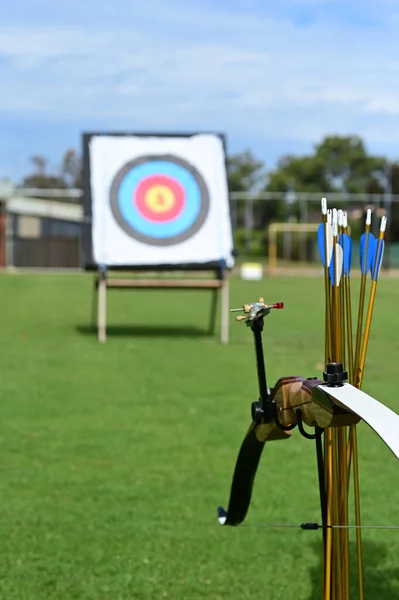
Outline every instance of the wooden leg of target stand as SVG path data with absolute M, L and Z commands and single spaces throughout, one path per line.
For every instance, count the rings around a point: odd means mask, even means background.
M 221 290 L 221 344 L 228 344 L 229 334 L 229 283 L 226 273 Z
M 93 282 L 92 294 L 91 313 L 91 326 L 94 330 L 96 326 L 96 319 L 98 311 L 98 301 L 97 303 L 98 296 L 97 283 L 97 279 L 98 278 L 94 277 Z
M 98 282 L 98 341 L 102 343 L 106 342 L 106 291 L 107 287 L 105 278 L 100 278 Z
M 217 289 L 213 289 L 212 291 L 211 308 L 210 315 L 209 326 L 208 330 L 210 335 L 214 335 L 215 331 L 216 315 L 217 304 L 218 298 L 218 294 L 219 290 Z

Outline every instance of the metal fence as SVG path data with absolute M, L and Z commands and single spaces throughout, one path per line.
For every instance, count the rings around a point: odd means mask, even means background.
M 268 192 L 238 193 L 234 192 L 230 194 L 232 222 L 236 246 L 242 258 L 255 259 L 265 263 L 268 259 L 270 247 L 269 230 L 271 223 L 300 224 L 320 224 L 320 201 L 323 196 L 327 197 L 329 207 L 340 208 L 348 212 L 348 220 L 353 236 L 354 261 L 359 255 L 358 241 L 364 229 L 365 212 L 369 207 L 373 212 L 372 231 L 377 236 L 380 225 L 380 219 L 385 214 L 388 218 L 386 237 L 386 248 L 384 262 L 385 268 L 399 268 L 399 195 L 388 194 L 368 195 L 364 194 L 324 193 L 289 193 Z M 315 263 L 319 261 L 316 231 L 309 232 L 303 231 L 281 231 L 277 236 L 277 259 L 281 264 L 292 261 L 305 263 Z
M 40 268 L 79 269 L 82 263 L 82 239 L 84 224 L 81 190 L 49 190 L 15 189 L 3 199 L 0 186 L 0 266 L 22 268 Z M 237 261 L 251 259 L 266 263 L 269 255 L 269 227 L 271 223 L 320 223 L 320 198 L 326 195 L 329 205 L 347 210 L 349 220 L 354 236 L 354 240 L 358 239 L 364 226 L 364 216 L 367 208 L 371 208 L 377 217 L 388 215 L 386 266 L 399 268 L 399 195 L 372 195 L 305 193 L 254 192 L 248 193 L 231 192 L 230 197 L 231 215 L 235 245 L 238 252 Z M 318 260 L 316 235 L 308 232 L 281 232 L 277 238 L 277 259 L 283 261 L 313 262 Z M 379 218 L 373 218 L 374 233 L 379 229 Z

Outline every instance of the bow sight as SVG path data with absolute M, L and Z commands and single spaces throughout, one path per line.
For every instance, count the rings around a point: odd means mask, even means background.
M 259 393 L 259 401 L 253 402 L 251 408 L 252 418 L 255 423 L 275 421 L 284 430 L 291 430 L 291 426 L 285 427 L 278 422 L 276 404 L 271 400 L 270 391 L 267 385 L 266 373 L 262 340 L 262 334 L 264 323 L 264 317 L 268 315 L 272 309 L 283 309 L 285 304 L 281 302 L 270 305 L 265 304 L 264 299 L 260 297 L 258 302 L 248 304 L 244 304 L 242 308 L 235 309 L 231 309 L 231 312 L 243 311 L 246 314 L 235 317 L 237 321 L 246 321 L 247 326 L 251 328 L 254 336 L 257 370 Z
M 258 321 L 269 314 L 271 309 L 283 309 L 285 304 L 281 302 L 270 305 L 266 305 L 263 298 L 260 298 L 258 302 L 248 304 L 244 304 L 242 308 L 232 309 L 231 308 L 231 312 L 237 312 L 241 311 L 245 313 L 244 315 L 240 315 L 236 317 L 237 321 L 245 320 L 248 326 L 252 326 L 251 325 L 254 320 Z

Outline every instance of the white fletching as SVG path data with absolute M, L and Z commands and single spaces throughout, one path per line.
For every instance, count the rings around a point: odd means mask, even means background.
M 371 427 L 390 449 L 399 460 L 399 416 L 386 406 L 367 394 L 350 384 L 346 383 L 341 386 L 332 388 L 324 385 L 317 386 L 333 398 L 344 408 L 356 414 Z
M 337 287 L 339 286 L 342 274 L 343 266 L 343 249 L 341 245 L 337 243 L 335 246 L 336 275 L 336 279 L 335 286 Z
M 347 212 L 345 211 L 344 210 L 343 217 L 343 227 L 346 228 L 347 228 L 348 224 L 347 216 Z
M 327 213 L 327 200 L 324 196 L 321 200 L 321 210 L 323 215 L 326 215 Z
M 330 223 L 326 223 L 326 237 L 327 253 L 326 251 L 327 259 L 327 266 L 329 267 L 331 262 L 333 250 L 333 229 Z
M 340 208 L 337 212 L 338 216 L 338 226 L 342 227 L 343 225 L 343 212 Z
M 327 221 L 331 226 L 332 224 L 332 213 L 331 209 L 328 209 L 327 214 Z
M 371 209 L 367 209 L 366 218 L 366 225 L 370 225 L 371 223 Z
M 380 231 L 383 232 L 385 232 L 386 229 L 387 217 L 385 216 L 384 215 L 381 219 Z

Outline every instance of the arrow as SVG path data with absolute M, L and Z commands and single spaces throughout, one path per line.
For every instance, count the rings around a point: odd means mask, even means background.
M 378 238 L 374 240 L 374 248 L 372 260 L 371 265 L 371 277 L 373 281 L 377 281 L 379 276 L 383 258 L 385 245 L 384 236 L 386 227 L 387 217 L 382 217 L 381 221 L 380 230 L 380 234 Z
M 362 383 L 364 369 L 372 319 L 374 305 L 378 279 L 381 267 L 384 249 L 384 241 L 387 219 L 384 215 L 381 220 L 379 236 L 373 243 L 374 248 L 372 260 L 372 281 L 368 308 L 361 352 L 358 365 L 356 371 L 356 387 L 360 388 Z
M 371 227 L 371 210 L 368 208 L 366 215 L 365 230 L 360 239 L 360 257 L 361 281 L 359 299 L 358 320 L 357 325 L 355 354 L 354 365 L 354 373 L 358 373 L 361 346 L 361 342 L 363 323 L 364 305 L 367 279 L 367 275 L 370 269 L 373 255 L 373 244 L 374 236 L 370 233 Z
M 332 216 L 331 211 L 327 209 L 327 200 L 323 197 L 321 200 L 322 224 L 318 227 L 318 247 L 324 270 L 325 300 L 325 362 L 326 364 L 331 361 L 331 312 L 330 291 L 329 268 L 331 261 L 333 246 Z

